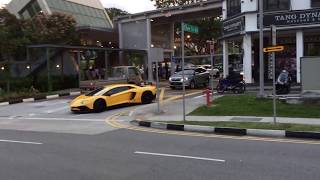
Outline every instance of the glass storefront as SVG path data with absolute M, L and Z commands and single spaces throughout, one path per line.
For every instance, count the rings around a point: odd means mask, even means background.
M 320 56 L 320 38 L 319 29 L 314 29 L 313 32 L 305 32 L 304 35 L 304 42 L 305 40 L 304 47 L 304 56 Z

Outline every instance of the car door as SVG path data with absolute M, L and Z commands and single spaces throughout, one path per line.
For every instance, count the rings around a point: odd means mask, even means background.
M 129 86 L 122 86 L 120 87 L 116 87 L 112 89 L 111 89 L 107 92 L 105 94 L 107 101 L 107 106 L 111 106 L 118 105 L 130 102 L 130 101 L 132 94 L 130 90 L 132 88 Z
M 195 80 L 197 85 L 199 85 L 203 83 L 204 81 L 203 80 L 201 68 L 197 68 L 196 70 L 195 68 Z
M 198 80 L 202 83 L 207 83 L 208 77 L 208 75 L 207 70 L 206 70 L 203 68 L 198 68 L 197 71 L 198 71 L 198 75 L 200 80 Z

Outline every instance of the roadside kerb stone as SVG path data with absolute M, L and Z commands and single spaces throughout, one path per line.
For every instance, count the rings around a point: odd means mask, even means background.
M 184 130 L 186 131 L 195 132 L 210 133 L 214 133 L 215 129 L 214 127 L 206 126 L 190 125 L 184 125 Z
M 251 136 L 255 136 L 272 137 L 286 137 L 286 132 L 283 130 L 271 130 L 255 129 L 247 129 L 247 135 Z
M 315 139 L 320 139 L 320 133 L 314 132 L 300 132 L 294 131 L 276 130 L 250 129 L 232 128 L 222 127 L 200 126 L 193 125 L 173 124 L 169 124 L 157 122 L 144 121 L 136 120 L 132 120 L 130 123 L 134 125 L 153 128 L 157 129 L 172 130 L 183 131 L 192 132 L 209 133 L 216 134 L 237 135 L 244 136 L 249 135 L 247 136 L 268 137 L 277 137 L 281 138 L 285 137 L 290 138 Z
M 38 100 L 51 99 L 56 99 L 60 97 L 67 96 L 72 96 L 79 95 L 82 93 L 80 92 L 69 92 L 67 93 L 63 93 L 52 95 L 45 96 L 43 95 L 44 96 L 39 95 L 35 97 L 23 99 L 14 99 L 7 102 L 0 102 L 0 106 L 6 106 L 8 105 L 21 103 L 28 102 L 33 102 Z
M 155 122 L 151 122 L 151 128 L 160 129 L 167 129 L 167 124 L 163 123 Z

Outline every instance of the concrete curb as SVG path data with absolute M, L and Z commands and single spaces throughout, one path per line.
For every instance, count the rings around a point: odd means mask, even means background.
M 222 135 L 223 134 L 227 135 L 250 136 L 265 137 L 292 138 L 315 139 L 320 139 L 320 133 L 312 132 L 299 132 L 295 131 L 275 130 L 252 129 L 248 129 L 217 127 L 205 126 L 191 125 L 175 124 L 171 124 L 158 122 L 146 121 L 134 120 L 130 123 L 137 126 L 159 129 L 192 132 L 216 134 Z
M 52 99 L 56 99 L 60 97 L 70 96 L 74 96 L 79 95 L 82 93 L 79 91 L 75 92 L 71 92 L 58 94 L 45 96 L 39 96 L 31 98 L 21 99 L 9 100 L 11 101 L 5 102 L 0 102 L 0 106 L 5 106 L 15 104 L 26 102 L 32 102 L 40 100 L 45 100 L 45 99 L 49 100 Z

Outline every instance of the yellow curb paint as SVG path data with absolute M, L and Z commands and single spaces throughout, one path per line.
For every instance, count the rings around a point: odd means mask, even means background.
M 154 133 L 170 135 L 186 136 L 197 137 L 213 138 L 226 139 L 240 140 L 255 141 L 271 142 L 286 143 L 301 144 L 320 145 L 320 141 L 311 141 L 303 140 L 285 139 L 267 138 L 263 138 L 248 136 L 233 136 L 221 135 L 209 134 L 205 134 L 190 132 L 171 131 L 148 128 L 139 127 L 131 125 L 132 126 L 123 125 L 116 121 L 117 118 L 121 116 L 125 112 L 121 112 L 114 115 L 106 119 L 106 122 L 113 127 L 121 129 L 126 129 L 136 131 Z
M 159 98 L 160 104 L 164 103 L 163 102 L 165 92 L 165 88 L 161 88 L 161 90 Z

